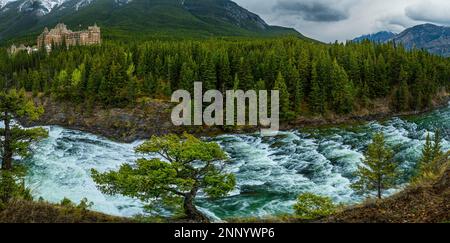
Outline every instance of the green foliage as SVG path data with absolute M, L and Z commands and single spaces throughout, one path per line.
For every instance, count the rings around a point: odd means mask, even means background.
M 396 92 L 396 103 L 395 101 L 397 111 L 408 111 L 410 107 L 411 94 L 409 90 L 408 81 L 408 74 L 404 69 L 402 66 L 399 77 L 400 84 Z
M 43 112 L 43 107 L 35 107 L 35 106 L 32 100 L 27 98 L 24 90 L 17 91 L 16 89 L 12 89 L 8 91 L 4 91 L 0 92 L 0 111 L 3 115 L 1 117 L 3 121 L 8 118 L 12 119 L 24 117 L 27 117 L 33 120 L 37 119 Z
M 68 101 L 87 106 L 101 105 L 107 107 L 122 107 L 135 105 L 136 100 L 147 98 L 168 99 L 172 91 L 182 89 L 192 91 L 194 81 L 203 81 L 204 87 L 222 90 L 241 89 L 245 90 L 263 87 L 267 89 L 279 88 L 282 94 L 281 101 L 284 119 L 292 119 L 301 112 L 310 111 L 311 114 L 347 114 L 358 111 L 359 107 L 369 108 L 372 102 L 383 99 L 396 111 L 422 110 L 429 107 L 434 96 L 449 86 L 450 74 L 450 59 L 433 56 L 420 50 L 408 51 L 390 44 L 377 45 L 369 42 L 326 45 L 302 40 L 297 38 L 253 39 L 222 38 L 203 40 L 156 40 L 121 43 L 116 41 L 105 41 L 102 46 L 72 47 L 68 50 L 62 49 L 55 50 L 49 55 L 43 52 L 34 53 L 30 55 L 23 53 L 9 57 L 4 50 L 0 51 L 0 72 L 6 75 L 0 77 L 0 85 L 6 84 L 24 89 L 35 94 L 50 94 L 57 99 Z
M 144 40 L 157 37 L 162 38 L 203 38 L 213 36 L 274 36 L 291 35 L 302 37 L 297 31 L 287 28 L 271 26 L 262 27 L 254 15 L 242 15 L 246 11 L 236 5 L 222 1 L 200 0 L 184 0 L 182 5 L 180 0 L 138 0 L 130 1 L 125 5 L 119 6 L 108 0 L 97 0 L 91 2 L 88 7 L 80 7 L 75 12 L 75 6 L 66 6 L 50 13 L 36 21 L 35 16 L 16 11 L 17 7 L 5 8 L 0 17 L 0 27 L 3 39 L 27 34 L 32 38 L 43 30 L 44 26 L 50 27 L 59 22 L 65 23 L 75 30 L 81 26 L 85 27 L 95 22 L 101 27 L 104 38 L 110 38 L 128 41 L 135 39 Z
M 72 206 L 74 205 L 72 201 L 69 199 L 65 197 L 65 198 L 62 199 L 60 203 L 61 206 L 66 207 Z
M 12 199 L 28 200 L 29 201 L 33 200 L 30 190 L 25 187 L 24 179 L 23 177 L 24 173 L 20 171 L 16 170 L 17 171 L 12 171 L 0 170 L 0 209 Z
M 43 129 L 38 128 L 32 129 L 23 129 L 18 125 L 12 124 L 13 120 L 22 118 L 37 119 L 39 115 L 43 113 L 43 109 L 35 106 L 31 100 L 27 98 L 23 90 L 19 91 L 13 89 L 0 92 L 0 122 L 3 122 L 4 128 L 0 128 L 0 156 L 2 164 L 0 174 L 0 203 L 7 203 L 12 199 L 32 200 L 31 193 L 25 186 L 23 178 L 25 174 L 23 169 L 19 166 L 13 168 L 13 156 L 23 157 L 28 156 L 31 143 L 47 136 L 47 132 Z
M 352 186 L 359 194 L 369 194 L 376 190 L 377 196 L 381 200 L 383 190 L 388 189 L 394 186 L 397 178 L 398 178 L 397 165 L 393 160 L 393 151 L 386 146 L 384 136 L 382 133 L 374 134 L 373 142 L 369 145 L 362 164 L 358 168 L 356 175 L 358 179 Z
M 334 204 L 330 198 L 317 195 L 310 193 L 305 193 L 298 196 L 297 202 L 294 206 L 295 211 L 297 216 L 302 219 L 316 219 L 328 216 L 334 214 L 337 210 L 338 206 Z
M 438 158 L 442 156 L 443 156 L 442 147 L 442 139 L 440 130 L 436 130 L 435 132 L 434 141 L 433 152 L 433 156 L 434 158 Z
M 325 102 L 324 95 L 321 88 L 317 71 L 317 64 L 313 62 L 312 68 L 311 87 L 311 91 L 309 95 L 310 96 L 309 98 L 310 108 L 313 113 L 320 114 L 324 113 L 325 109 Z
M 287 119 L 291 116 L 290 111 L 290 99 L 288 89 L 284 78 L 281 73 L 279 73 L 275 82 L 274 86 L 274 90 L 278 90 L 279 91 L 280 103 L 280 113 L 282 117 L 282 118 Z
M 138 159 L 135 165 L 124 165 L 117 171 L 103 173 L 93 170 L 92 175 L 100 190 L 110 195 L 120 194 L 138 199 L 145 202 L 148 210 L 157 210 L 163 206 L 194 220 L 204 221 L 208 220 L 195 208 L 194 201 L 200 189 L 210 198 L 218 198 L 227 195 L 234 187 L 236 183 L 234 175 L 222 172 L 227 157 L 218 144 L 211 142 L 205 142 L 185 133 L 182 138 L 176 135 L 168 135 L 161 137 L 153 137 L 137 148 L 135 152 L 145 155 L 158 154 L 162 159 Z
M 91 208 L 94 204 L 93 202 L 89 202 L 87 198 L 83 198 L 78 205 L 77 205 L 71 201 L 71 200 L 67 198 L 63 198 L 60 203 L 61 206 L 69 208 L 76 208 L 82 210 L 87 210 Z
M 21 118 L 27 118 L 33 120 L 37 119 L 43 112 L 43 107 L 35 107 L 33 101 L 27 98 L 24 90 L 18 91 L 12 89 L 8 91 L 0 91 L 0 122 L 4 122 L 4 128 L 0 128 L 0 153 L 2 160 L 2 169 L 7 170 L 11 170 L 13 165 L 12 164 L 13 156 L 26 157 L 29 153 L 29 148 L 31 143 L 39 140 L 47 136 L 47 131 L 41 128 L 25 129 L 22 128 L 16 124 L 12 124 L 13 120 L 17 120 Z
M 422 150 L 422 155 L 420 160 L 417 166 L 417 170 L 416 174 L 413 179 L 413 183 L 418 183 L 428 181 L 432 181 L 442 174 L 442 169 L 443 165 L 447 162 L 448 155 L 444 155 L 442 148 L 442 140 L 439 129 L 434 134 L 434 139 L 431 138 L 430 134 L 427 134 L 426 141 L 424 146 Z
M 354 96 L 355 96 L 352 82 L 348 80 L 347 72 L 338 64 L 336 60 L 333 64 L 332 75 L 331 73 L 332 81 L 331 79 L 332 85 L 332 102 L 333 110 L 340 114 L 346 114 L 350 113 L 353 109 Z

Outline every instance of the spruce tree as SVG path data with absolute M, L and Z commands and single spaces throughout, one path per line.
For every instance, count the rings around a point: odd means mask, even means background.
M 292 111 L 296 111 L 300 108 L 300 104 L 302 100 L 303 96 L 303 84 L 298 70 L 293 63 L 293 60 L 290 60 L 288 65 L 287 67 L 287 71 L 286 86 L 287 84 L 289 94 L 291 94 L 291 109 Z
M 422 150 L 422 155 L 418 165 L 418 176 L 422 175 L 430 171 L 430 165 L 433 163 L 434 159 L 434 154 L 432 140 L 430 134 L 428 133 L 427 135 L 425 144 Z
M 371 98 L 377 97 L 376 96 L 377 83 L 375 81 L 375 76 L 374 63 L 371 57 L 369 57 L 364 60 L 363 81 L 364 82 L 369 85 L 369 94 Z
M 377 97 L 385 97 L 389 91 L 389 87 L 387 73 L 387 66 L 384 57 L 380 54 L 377 59 L 376 61 L 375 70 L 375 78 L 374 76 L 375 83 L 373 86 L 374 90 L 373 92 L 376 98 Z
M 442 148 L 442 141 L 441 132 L 439 129 L 435 131 L 434 141 L 433 150 L 433 157 L 436 159 L 442 156 L 443 155 Z
M 186 90 L 190 92 L 194 92 L 193 91 L 194 82 L 196 81 L 194 71 L 186 61 L 182 66 L 180 76 L 180 81 L 179 88 L 185 90 Z
M 393 160 L 393 151 L 386 146 L 384 135 L 379 133 L 374 135 L 372 143 L 368 147 L 361 165 L 358 166 L 358 171 L 356 172 L 357 180 L 356 182 L 352 184 L 352 188 L 356 190 L 357 193 L 362 194 L 369 194 L 375 191 L 380 200 L 382 197 L 383 191 L 392 187 L 393 187 L 398 176 L 397 169 L 397 165 Z
M 214 63 L 210 55 L 207 55 L 207 56 L 200 66 L 200 81 L 203 82 L 203 86 L 205 90 L 213 90 L 217 88 L 216 86 L 217 80 L 216 71 Z
M 242 58 L 241 57 L 239 68 L 237 73 L 240 81 L 240 89 L 244 90 L 245 91 L 252 89 L 253 84 L 255 81 L 253 75 L 252 76 L 251 66 L 247 60 L 248 59 Z
M 400 85 L 396 93 L 396 102 L 395 106 L 397 107 L 397 111 L 406 111 L 409 109 L 410 105 L 411 94 L 410 93 L 408 83 L 408 74 L 404 69 L 402 66 L 399 77 Z
M 278 90 L 280 95 L 280 115 L 283 119 L 287 119 L 290 118 L 291 114 L 290 107 L 290 101 L 288 89 L 286 85 L 285 80 L 280 71 L 275 82 L 274 89 L 274 90 Z
M 312 65 L 311 90 L 309 97 L 310 108 L 313 113 L 318 114 L 322 114 L 324 111 L 324 98 L 322 92 L 322 90 L 319 83 L 316 65 L 315 61 Z
M 439 173 L 440 165 L 441 167 L 440 160 L 443 156 L 442 147 L 442 140 L 439 129 L 435 133 L 434 139 L 433 140 L 428 132 L 425 144 L 422 150 L 422 155 L 418 164 L 417 167 L 416 175 L 414 179 L 416 181 L 420 180 Z
M 217 70 L 217 81 L 218 85 L 217 85 L 221 90 L 223 92 L 226 90 L 231 89 L 233 85 L 233 79 L 231 75 L 230 64 L 229 58 L 227 53 L 222 53 L 219 59 Z
M 348 79 L 348 77 L 344 69 L 338 64 L 336 59 L 333 64 L 332 71 L 332 84 L 333 86 L 331 91 L 332 95 L 332 101 L 333 107 L 336 112 L 340 114 L 345 114 L 351 112 L 353 109 L 354 96 L 354 92 L 352 83 Z
M 356 84 L 361 84 L 361 76 L 360 67 L 356 54 L 356 52 L 352 50 L 349 54 L 349 58 L 348 65 L 349 65 L 348 70 L 349 79 L 353 81 Z

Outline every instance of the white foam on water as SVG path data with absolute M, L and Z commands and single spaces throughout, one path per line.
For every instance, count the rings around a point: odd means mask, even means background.
M 411 172 L 419 158 L 426 135 L 437 127 L 442 128 L 444 138 L 443 149 L 450 149 L 449 137 L 450 133 L 450 107 L 422 117 L 413 123 L 397 118 L 383 123 L 373 122 L 363 126 L 359 126 L 357 130 L 336 128 L 323 130 L 282 132 L 276 137 L 261 137 L 257 134 L 237 135 L 225 135 L 211 139 L 218 142 L 230 156 L 228 171 L 237 175 L 237 187 L 228 197 L 217 200 L 200 199 L 198 203 L 201 210 L 217 220 L 229 217 L 252 216 L 266 216 L 293 212 L 292 207 L 298 194 L 310 192 L 331 197 L 335 202 L 352 203 L 363 200 L 349 187 L 354 179 L 353 175 L 374 132 L 383 132 L 386 136 L 387 143 L 393 147 L 396 153 L 396 160 L 401 161 L 401 168 L 406 172 Z M 130 144 L 118 143 L 87 133 L 50 126 L 49 137 L 35 146 L 34 156 L 26 160 L 30 167 L 30 172 L 27 181 L 35 196 L 40 197 L 52 202 L 59 202 L 65 197 L 77 202 L 84 198 L 94 203 L 93 209 L 113 215 L 130 216 L 143 213 L 142 205 L 139 201 L 120 196 L 106 196 L 99 191 L 90 176 L 90 170 L 94 168 L 100 171 L 117 170 L 122 163 L 133 163 L 138 157 L 133 150 L 140 142 Z M 391 189 L 388 194 L 397 191 Z
M 115 215 L 131 216 L 142 212 L 141 205 L 138 201 L 119 196 L 114 197 L 103 195 L 97 188 L 90 175 L 90 170 L 94 168 L 100 171 L 117 170 L 122 163 L 131 163 L 137 159 L 133 151 L 136 144 L 124 144 L 112 142 L 96 136 L 76 131 L 68 130 L 58 127 L 46 127 L 49 131 L 49 138 L 39 144 L 34 150 L 34 155 L 30 162 L 31 166 L 28 178 L 28 184 L 36 196 L 42 196 L 47 200 L 51 202 L 59 202 L 64 198 L 68 198 L 74 202 L 78 202 L 84 198 L 94 203 L 93 209 Z

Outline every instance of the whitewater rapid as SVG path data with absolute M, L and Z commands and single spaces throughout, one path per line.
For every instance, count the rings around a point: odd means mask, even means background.
M 215 138 L 206 138 L 219 143 L 230 156 L 228 171 L 237 175 L 237 187 L 228 197 L 216 200 L 199 199 L 198 204 L 204 212 L 218 219 L 230 217 L 263 216 L 291 213 L 296 196 L 304 192 L 310 192 L 331 197 L 336 203 L 355 203 L 364 199 L 354 193 L 350 186 L 354 179 L 353 175 L 374 132 L 383 132 L 389 145 L 396 151 L 396 160 L 400 161 L 405 181 L 412 172 L 419 157 L 428 132 L 432 132 L 437 128 L 441 129 L 445 139 L 443 145 L 444 149 L 450 149 L 450 106 L 431 113 L 407 120 L 395 118 L 385 122 L 372 122 L 365 125 L 336 128 L 282 132 L 276 137 L 261 137 L 257 134 L 235 135 L 225 135 Z M 59 202 L 65 197 L 77 203 L 84 198 L 94 203 L 93 209 L 105 213 L 122 216 L 131 216 L 143 213 L 142 205 L 139 201 L 120 196 L 108 196 L 101 193 L 89 175 L 92 168 L 101 171 L 116 170 L 122 163 L 132 163 L 138 158 L 133 151 L 142 141 L 129 144 L 113 142 L 104 138 L 83 132 L 70 130 L 55 126 L 48 126 L 49 137 L 32 148 L 35 155 L 25 161 L 30 167 L 27 183 L 36 197 L 52 202 Z

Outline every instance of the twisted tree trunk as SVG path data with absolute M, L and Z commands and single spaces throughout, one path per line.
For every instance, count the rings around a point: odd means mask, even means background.
M 13 153 L 11 145 L 11 138 L 12 140 L 11 133 L 10 121 L 11 122 L 8 112 L 5 112 L 4 123 L 5 128 L 4 129 L 4 142 L 3 151 L 2 166 L 2 170 L 6 170 L 8 171 L 12 170 L 12 161 Z
M 194 203 L 194 200 L 197 193 L 198 189 L 194 189 L 190 192 L 185 194 L 183 206 L 184 206 L 184 212 L 187 219 L 192 220 L 196 222 L 203 223 L 208 223 L 211 221 L 197 209 Z

